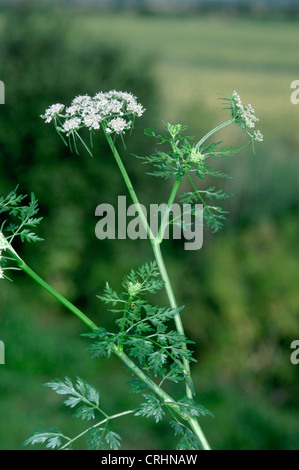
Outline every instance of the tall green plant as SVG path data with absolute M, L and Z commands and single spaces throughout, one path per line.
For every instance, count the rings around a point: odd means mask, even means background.
M 150 129 L 145 130 L 146 135 L 157 140 L 158 145 L 163 145 L 153 155 L 140 157 L 145 163 L 154 166 L 151 175 L 174 182 L 166 204 L 167 209 L 161 217 L 158 233 L 154 234 L 144 214 L 139 200 L 116 145 L 116 137 L 123 137 L 126 131 L 133 129 L 135 119 L 146 111 L 131 93 L 114 91 L 98 93 L 93 97 L 86 95 L 76 97 L 68 107 L 59 103 L 50 106 L 42 117 L 46 123 L 52 123 L 65 144 L 78 154 L 82 148 L 92 156 L 96 154 L 93 145 L 92 135 L 99 129 L 103 131 L 153 249 L 154 260 L 147 262 L 137 270 L 131 270 L 123 280 L 121 291 L 116 290 L 107 283 L 100 300 L 110 307 L 110 311 L 115 318 L 115 328 L 111 331 L 95 323 L 36 274 L 21 258 L 12 246 L 15 237 L 20 236 L 23 241 L 35 242 L 40 240 L 32 230 L 42 219 L 35 217 L 37 210 L 37 202 L 33 194 L 28 205 L 23 204 L 25 197 L 14 191 L 0 201 L 0 212 L 9 216 L 1 225 L 0 248 L 1 260 L 0 277 L 5 278 L 9 269 L 21 269 L 73 313 L 92 330 L 87 335 L 92 341 L 89 349 L 93 357 L 116 355 L 133 374 L 134 380 L 130 382 L 134 391 L 143 395 L 143 402 L 134 409 L 108 415 L 100 406 L 100 396 L 97 390 L 79 377 L 75 383 L 68 377 L 50 382 L 46 385 L 59 394 L 66 395 L 65 405 L 76 410 L 74 416 L 86 421 L 100 419 L 77 436 L 70 438 L 55 428 L 34 432 L 24 443 L 33 445 L 41 443 L 52 449 L 71 449 L 73 443 L 83 436 L 87 436 L 87 449 L 118 449 L 122 438 L 108 427 L 114 419 L 130 414 L 152 418 L 158 423 L 168 413 L 175 435 L 179 436 L 178 449 L 201 449 L 210 450 L 210 446 L 199 424 L 199 417 L 213 414 L 202 405 L 196 402 L 196 392 L 192 381 L 190 363 L 195 360 L 189 347 L 190 342 L 185 334 L 181 314 L 183 307 L 178 305 L 161 250 L 167 226 L 176 221 L 168 218 L 184 178 L 189 182 L 190 191 L 180 195 L 181 202 L 193 206 L 197 203 L 203 204 L 203 220 L 215 233 L 222 227 L 226 212 L 215 201 L 221 201 L 230 195 L 214 187 L 203 189 L 197 182 L 202 182 L 207 177 L 227 177 L 208 163 L 212 157 L 220 158 L 234 156 L 242 147 L 231 147 L 219 142 L 206 143 L 218 130 L 231 124 L 237 124 L 243 131 L 251 145 L 263 138 L 261 132 L 254 129 L 257 119 L 251 106 L 244 106 L 238 94 L 234 92 L 231 98 L 223 98 L 230 111 L 231 118 L 210 131 L 194 145 L 192 138 L 183 134 L 185 130 L 181 124 L 174 125 L 167 123 L 165 135 L 158 135 Z M 169 306 L 161 306 L 150 303 L 148 298 L 164 287 L 167 294 Z M 175 382 L 182 394 L 182 383 L 185 390 L 181 399 L 170 396 L 164 388 L 167 381 Z M 81 133 L 82 128 L 88 129 L 90 136 L 89 142 L 85 140 Z

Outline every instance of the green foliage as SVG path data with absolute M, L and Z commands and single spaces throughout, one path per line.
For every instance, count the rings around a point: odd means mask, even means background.
M 68 439 L 62 434 L 58 428 L 52 427 L 45 430 L 37 430 L 30 434 L 30 436 L 25 440 L 23 444 L 24 446 L 29 445 L 34 446 L 38 444 L 45 444 L 46 449 L 53 450 L 58 448 L 62 446 L 63 439 Z
M 101 328 L 96 332 L 84 334 L 95 340 L 88 348 L 93 357 L 105 356 L 109 357 L 113 352 L 115 346 L 121 348 L 148 373 L 152 373 L 154 377 L 160 375 L 162 380 L 178 381 L 187 379 L 183 365 L 183 359 L 194 360 L 191 353 L 186 347 L 191 341 L 168 326 L 175 316 L 183 307 L 173 309 L 150 304 L 142 297 L 146 293 L 154 293 L 163 287 L 163 282 L 157 278 L 158 274 L 156 263 L 144 264 L 138 271 L 133 270 L 124 278 L 122 285 L 125 290 L 117 294 L 107 283 L 103 295 L 97 296 L 105 303 L 117 307 L 109 310 L 116 317 L 115 322 L 118 332 L 108 332 L 105 328 Z
M 122 285 L 125 290 L 119 294 L 107 285 L 103 296 L 99 296 L 104 303 L 111 304 L 114 308 L 110 310 L 113 315 L 117 315 L 115 322 L 119 332 L 111 333 L 103 328 L 84 335 L 94 340 L 89 348 L 93 357 L 104 356 L 109 357 L 116 349 L 124 351 L 127 355 L 137 362 L 136 366 L 142 370 L 147 378 L 161 376 L 158 391 L 166 380 L 174 382 L 184 381 L 191 382 L 183 363 L 183 359 L 192 360 L 192 355 L 186 346 L 190 341 L 183 335 L 173 330 L 168 328 L 168 324 L 181 309 L 163 308 L 149 304 L 143 297 L 144 294 L 153 294 L 163 287 L 163 283 L 157 279 L 158 273 L 156 263 L 147 263 L 137 270 L 132 270 L 124 278 Z M 99 407 L 100 397 L 99 392 L 85 381 L 78 377 L 75 383 L 66 376 L 64 380 L 58 379 L 44 384 L 59 395 L 65 395 L 64 405 L 71 409 L 75 409 L 74 417 L 89 421 L 95 419 L 97 413 L 102 414 L 105 418 L 73 438 L 66 437 L 57 429 L 38 430 L 31 434 L 24 444 L 29 445 L 43 444 L 50 449 L 60 449 L 71 448 L 73 442 L 87 434 L 86 444 L 88 449 L 102 450 L 119 448 L 121 440 L 120 436 L 106 427 L 110 420 L 133 411 L 126 412 L 113 416 L 109 416 Z M 185 397 L 177 402 L 173 400 L 165 401 L 151 392 L 143 394 L 145 400 L 135 411 L 134 415 L 154 419 L 157 424 L 165 415 L 164 407 L 168 410 L 173 418 L 178 414 L 181 419 L 186 420 L 202 415 L 212 414 L 202 406 Z M 135 378 L 134 383 L 134 391 L 139 393 L 145 389 Z M 132 373 L 136 375 L 136 369 L 130 367 Z
M 177 402 L 181 412 L 183 416 L 189 416 L 189 417 L 202 415 L 203 416 L 208 416 L 208 415 L 213 417 L 213 413 L 212 413 L 207 409 L 203 406 L 195 403 L 194 400 L 191 399 L 187 397 L 183 397 L 182 399 Z
M 56 380 L 45 384 L 45 386 L 49 387 L 58 394 L 63 395 L 68 395 L 68 396 L 64 403 L 67 407 L 73 408 L 80 404 L 73 416 L 88 421 L 95 418 L 95 411 L 99 409 L 99 395 L 98 391 L 83 380 L 77 377 L 77 382 L 73 385 L 72 381 L 66 376 L 64 381 L 57 379 Z
M 38 237 L 35 233 L 31 231 L 31 228 L 35 228 L 41 221 L 42 217 L 37 218 L 33 217 L 39 212 L 38 202 L 33 193 L 31 193 L 31 197 L 29 202 L 27 205 L 23 205 L 23 200 L 28 196 L 20 194 L 17 194 L 17 189 L 12 191 L 5 197 L 0 197 L 0 214 L 4 214 L 9 217 L 9 220 L 5 219 L 6 220 L 1 219 L 1 232 L 6 234 L 7 240 L 11 243 L 13 239 L 18 235 L 24 243 L 24 241 L 33 242 L 42 241 L 42 238 Z
M 137 156 L 145 162 L 143 163 L 151 164 L 158 169 L 153 172 L 148 174 L 166 179 L 172 178 L 179 179 L 186 175 L 190 174 L 194 175 L 200 179 L 204 180 L 206 176 L 221 177 L 229 177 L 226 174 L 215 171 L 213 167 L 207 164 L 208 157 L 216 157 L 220 158 L 233 156 L 246 146 L 244 145 L 237 147 L 222 145 L 222 142 L 212 143 L 199 145 L 190 145 L 194 137 L 182 135 L 186 128 L 179 124 L 173 125 L 166 123 L 167 133 L 162 135 L 157 134 L 149 128 L 144 131 L 146 135 L 156 139 L 159 145 L 166 144 L 172 149 L 167 152 L 163 151 L 159 151 L 149 156 Z
M 138 410 L 135 414 L 135 416 L 142 416 L 148 418 L 154 417 L 156 423 L 158 423 L 163 418 L 164 414 L 163 405 L 157 397 L 152 394 L 144 394 L 143 396 L 146 400 L 145 402 L 141 404 L 140 408 Z
M 133 299 L 136 295 L 145 292 L 149 293 L 154 294 L 158 291 L 163 288 L 164 284 L 163 280 L 161 280 L 158 268 L 155 262 L 149 262 L 151 263 L 146 263 L 140 268 L 136 272 L 133 270 L 125 277 L 122 285 L 128 292 Z M 135 292 L 132 293 L 132 286 L 136 285 L 139 284 L 137 291 L 135 287 Z
M 164 151 L 159 151 L 149 156 L 138 157 L 148 164 L 152 164 L 155 169 L 154 171 L 147 174 L 166 179 L 173 178 L 180 179 L 188 172 L 191 166 L 188 160 L 192 147 L 189 142 L 192 138 L 188 136 L 183 136 L 182 134 L 185 129 L 181 124 L 172 125 L 168 122 L 165 126 L 167 130 L 167 133 L 161 135 L 157 134 L 149 128 L 145 130 L 145 134 L 150 137 L 155 138 L 158 142 L 158 144 L 167 144 L 170 149 L 168 152 Z
M 178 422 L 179 421 L 172 421 L 170 424 L 174 430 L 175 436 L 180 436 L 180 440 L 176 448 L 178 450 L 201 450 L 201 447 L 199 442 L 197 438 L 194 434 L 188 427 L 183 424 Z
M 78 377 L 74 385 L 70 378 L 66 377 L 64 380 L 58 379 L 44 384 L 60 395 L 68 395 L 64 402 L 65 406 L 72 409 L 79 406 L 73 416 L 87 421 L 94 420 L 96 411 L 105 416 L 105 418 L 82 432 L 77 436 L 72 439 L 62 434 L 58 428 L 49 428 L 45 430 L 36 430 L 24 441 L 23 445 L 29 445 L 34 446 L 38 444 L 44 444 L 47 449 L 54 450 L 71 449 L 73 442 L 86 435 L 86 445 L 88 450 L 105 450 L 109 449 L 116 450 L 120 447 L 121 438 L 118 434 L 108 429 L 108 421 L 113 418 L 105 414 L 99 407 L 99 392 L 85 381 Z
M 192 354 L 187 347 L 191 342 L 183 335 L 169 328 L 168 325 L 182 308 L 172 309 L 149 304 L 143 297 L 143 293 L 154 293 L 164 285 L 157 278 L 157 268 L 155 263 L 144 264 L 138 271 L 132 270 L 124 279 L 122 283 L 125 291 L 118 293 L 107 284 L 103 295 L 98 297 L 106 304 L 111 304 L 114 308 L 109 310 L 113 315 L 117 315 L 115 322 L 119 332 L 112 333 L 101 327 L 98 332 L 83 334 L 94 340 L 88 348 L 93 357 L 104 356 L 108 357 L 115 351 L 115 347 L 125 352 L 148 377 L 155 378 L 160 376 L 159 388 L 166 381 L 178 383 L 182 381 L 191 386 L 191 380 L 184 367 L 183 360 L 194 361 Z M 142 394 L 145 400 L 136 411 L 134 415 L 154 419 L 157 424 L 165 415 L 164 407 L 170 410 L 173 417 L 176 412 L 182 418 L 187 420 L 194 417 L 212 415 L 206 408 L 195 403 L 192 399 L 185 397 L 176 402 L 169 403 L 165 402 L 152 393 Z M 146 386 L 136 377 L 130 384 L 135 393 L 143 392 Z M 185 431 L 181 439 L 187 449 L 191 441 L 188 431 Z
M 110 431 L 106 428 L 102 428 L 94 427 L 88 432 L 87 443 L 87 450 L 118 450 L 121 444 L 121 437 L 116 432 Z
M 213 232 L 216 232 L 222 228 L 227 212 L 220 207 L 207 203 L 206 200 L 216 201 L 226 199 L 232 195 L 227 194 L 221 189 L 217 189 L 213 186 L 206 189 L 198 189 L 193 180 L 193 176 L 204 182 L 207 177 L 225 178 L 229 178 L 229 176 L 208 164 L 208 158 L 213 157 L 221 158 L 233 156 L 242 149 L 244 145 L 237 147 L 223 145 L 222 142 L 191 145 L 192 137 L 183 135 L 185 129 L 181 124 L 174 125 L 167 123 L 166 126 L 167 133 L 161 135 L 157 134 L 149 128 L 145 130 L 145 134 L 156 139 L 159 145 L 166 144 L 172 149 L 168 151 L 157 151 L 149 156 L 139 157 L 144 163 L 153 165 L 155 170 L 148 174 L 166 179 L 174 178 L 179 181 L 186 175 L 193 190 L 192 192 L 186 192 L 181 195 L 181 202 L 187 204 L 203 204 L 203 221 L 206 225 L 211 227 Z

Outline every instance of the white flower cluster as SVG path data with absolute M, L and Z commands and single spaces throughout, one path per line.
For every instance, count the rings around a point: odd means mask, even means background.
M 255 130 L 253 133 L 253 139 L 256 141 L 263 141 L 263 135 L 259 130 Z
M 1 231 L 0 232 L 0 256 L 2 252 L 2 251 L 6 249 L 10 246 L 7 240 Z
M 246 106 L 243 105 L 240 97 L 235 90 L 232 95 L 231 104 L 232 117 L 238 125 L 239 124 L 243 129 L 255 128 L 255 124 L 260 120 L 256 117 L 254 108 L 249 104 Z M 252 135 L 253 140 L 262 141 L 264 137 L 260 131 L 255 130 Z
M 98 130 L 103 123 L 107 133 L 113 133 L 120 134 L 131 128 L 135 117 L 141 117 L 145 110 L 141 104 L 137 103 L 136 97 L 130 93 L 113 90 L 108 92 L 99 92 L 93 97 L 86 95 L 82 95 L 75 97 L 68 108 L 59 103 L 50 106 L 42 117 L 47 124 L 53 121 L 59 131 L 69 135 L 83 127 L 85 127 L 90 130 Z
M 0 260 L 1 262 L 2 255 L 2 251 L 8 248 L 9 246 L 9 244 L 6 239 L 2 233 L 1 231 L 0 234 Z M 4 273 L 2 268 L 0 265 L 0 279 L 4 279 Z
M 50 123 L 53 119 L 56 116 L 63 111 L 65 107 L 63 104 L 58 103 L 52 105 L 46 110 L 45 115 L 42 116 L 45 120 L 46 123 Z

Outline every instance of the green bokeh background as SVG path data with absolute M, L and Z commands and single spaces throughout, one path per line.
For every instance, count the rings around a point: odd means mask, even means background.
M 196 343 L 193 374 L 199 402 L 214 412 L 214 418 L 200 418 L 213 449 L 298 449 L 299 415 L 299 367 L 290 363 L 290 343 L 298 338 L 299 308 L 298 232 L 299 106 L 290 104 L 291 82 L 298 78 L 298 19 L 210 14 L 175 16 L 146 15 L 74 8 L 40 9 L 39 4 L 25 1 L 0 11 L 0 78 L 6 85 L 6 103 L 0 107 L 0 189 L 3 196 L 18 184 L 22 193 L 34 192 L 39 201 L 41 214 L 45 218 L 38 231 L 44 243 L 16 247 L 30 266 L 97 323 L 108 328 L 114 320 L 96 297 L 103 290 L 106 280 L 117 289 L 124 274 L 153 258 L 148 241 L 114 240 L 98 241 L 95 236 L 95 207 L 102 202 L 116 204 L 118 195 L 127 195 L 121 176 L 101 134 L 96 137 L 96 156 L 93 160 L 84 151 L 80 157 L 70 154 L 51 126 L 45 125 L 39 116 L 48 105 L 57 102 L 68 103 L 75 95 L 117 89 L 133 92 L 147 109 L 132 135 L 126 137 L 126 149 L 119 147 L 141 200 L 145 204 L 166 201 L 171 186 L 144 174 L 144 168 L 131 154 L 149 154 L 153 143 L 142 133 L 145 127 L 162 130 L 162 120 L 187 125 L 189 134 L 199 137 L 228 117 L 218 100 L 218 93 L 230 94 L 236 88 L 244 101 L 252 103 L 260 119 L 259 127 L 264 134 L 264 143 L 256 145 L 256 156 L 246 148 L 237 156 L 217 164 L 219 169 L 229 172 L 234 178 L 224 182 L 223 189 L 235 195 L 224 204 L 230 214 L 223 230 L 215 235 L 205 230 L 203 248 L 197 252 L 184 251 L 182 243 L 165 241 L 164 249 L 166 261 L 179 304 L 185 306 L 183 319 L 187 335 Z M 22 273 L 16 273 L 13 283 L 0 281 L 0 338 L 6 345 L 6 364 L 0 366 L 0 449 L 19 449 L 31 430 L 55 426 L 72 435 L 83 430 L 84 424 L 73 419 L 58 397 L 41 384 L 57 377 L 82 377 L 100 390 L 103 407 L 109 414 L 136 406 L 140 398 L 129 393 L 128 374 L 116 359 L 102 360 L 91 359 L 86 349 L 88 342 L 79 336 L 86 328 Z M 166 421 L 158 425 L 148 420 L 127 417 L 115 424 L 112 429 L 123 436 L 123 449 L 173 449 L 176 443 Z M 233 126 L 219 135 L 227 144 L 238 145 L 242 140 L 239 130 Z M 160 295 L 159 302 L 167 303 L 166 296 Z M 176 394 L 175 386 L 168 392 Z

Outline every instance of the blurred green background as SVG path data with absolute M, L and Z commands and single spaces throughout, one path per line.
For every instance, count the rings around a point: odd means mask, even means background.
M 214 418 L 202 418 L 201 423 L 213 449 L 299 449 L 299 367 L 290 363 L 290 343 L 298 338 L 299 308 L 298 231 L 299 107 L 290 103 L 290 82 L 299 78 L 298 55 L 298 18 L 210 13 L 192 15 L 162 15 L 72 7 L 40 8 L 38 3 L 23 1 L 0 9 L 0 78 L 6 85 L 6 103 L 0 107 L 0 189 L 3 196 L 18 185 L 22 193 L 34 192 L 39 201 L 43 220 L 38 233 L 46 241 L 34 246 L 17 246 L 27 263 L 59 291 L 100 324 L 108 328 L 114 320 L 95 295 L 102 293 L 106 280 L 117 290 L 123 275 L 153 257 L 148 241 L 98 241 L 95 236 L 95 207 L 102 202 L 116 204 L 118 195 L 126 195 L 124 184 L 101 134 L 96 139 L 96 159 L 91 159 L 84 151 L 80 157 L 70 154 L 51 126 L 45 125 L 39 116 L 53 102 L 69 103 L 75 95 L 115 89 L 133 92 L 147 109 L 131 137 L 126 137 L 126 149 L 119 147 L 142 203 L 161 202 L 168 198 L 171 182 L 164 183 L 144 174 L 144 169 L 131 154 L 145 155 L 151 151 L 153 142 L 142 134 L 145 127 L 162 130 L 162 121 L 187 124 L 189 135 L 201 136 L 228 116 L 218 100 L 218 93 L 229 95 L 236 89 L 246 103 L 252 103 L 260 120 L 259 127 L 264 134 L 264 143 L 256 145 L 256 156 L 247 147 L 237 156 L 216 165 L 233 176 L 222 189 L 235 195 L 224 204 L 230 214 L 223 230 L 215 235 L 205 230 L 203 248 L 197 252 L 184 251 L 182 243 L 165 240 L 164 253 L 179 304 L 184 305 L 183 319 L 187 335 L 196 343 L 193 373 L 199 401 L 214 413 Z M 84 428 L 84 423 L 74 420 L 56 395 L 41 384 L 57 377 L 82 377 L 100 390 L 104 409 L 110 414 L 135 406 L 139 398 L 129 392 L 127 381 L 131 378 L 117 360 L 92 360 L 86 350 L 88 342 L 79 335 L 87 329 L 22 273 L 16 273 L 13 283 L 0 281 L 0 338 L 6 345 L 6 364 L 0 366 L 0 449 L 20 449 L 23 441 L 33 429 L 55 426 L 72 435 Z M 123 449 L 172 449 L 176 444 L 166 422 L 157 426 L 149 420 L 124 418 L 111 428 L 123 436 Z M 227 144 L 238 145 L 242 140 L 239 129 L 231 127 L 219 135 Z M 158 300 L 166 303 L 165 295 Z

